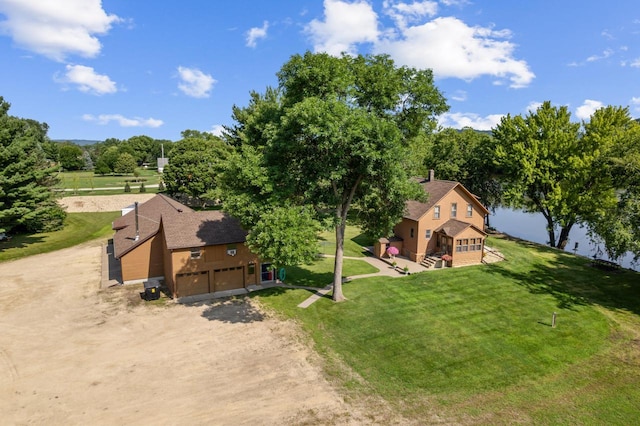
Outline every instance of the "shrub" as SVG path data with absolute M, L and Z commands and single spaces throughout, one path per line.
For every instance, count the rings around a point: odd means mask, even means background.
M 125 183 L 124 191 L 125 193 L 129 193 L 131 192 L 131 188 L 128 182 Z
M 146 189 L 143 181 L 140 186 L 139 191 L 141 193 L 145 193 L 146 191 Z

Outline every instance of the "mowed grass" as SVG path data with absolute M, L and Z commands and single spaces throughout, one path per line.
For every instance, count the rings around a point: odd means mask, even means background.
M 348 226 L 345 231 L 344 252 L 344 257 L 364 257 L 368 254 L 362 248 L 368 246 L 373 246 L 374 242 L 372 238 L 364 234 L 359 227 L 353 226 Z M 335 255 L 335 230 L 321 232 L 319 239 L 319 253 L 326 255 Z
M 320 258 L 310 265 L 295 266 L 286 268 L 286 278 L 285 282 L 288 284 L 313 287 L 325 287 L 333 282 L 334 258 L 329 257 Z M 379 271 L 378 269 L 363 260 L 344 259 L 342 277 L 375 273 Z
M 324 297 L 305 310 L 295 306 L 309 295 L 306 291 L 275 289 L 257 296 L 263 304 L 300 323 L 314 340 L 316 349 L 326 358 L 326 372 L 340 383 L 348 397 L 381 396 L 406 417 L 421 423 L 441 422 L 464 424 L 634 424 L 640 417 L 640 292 L 640 274 L 631 271 L 607 272 L 590 267 L 587 259 L 528 243 L 492 238 L 487 243 L 506 254 L 507 261 L 494 264 L 434 271 L 393 279 L 379 277 L 352 281 L 343 286 L 347 302 L 337 304 Z M 557 315 L 556 328 L 551 326 L 553 312 Z
M 73 196 L 75 192 L 85 195 L 110 195 L 124 193 L 124 188 L 127 180 L 132 188 L 132 192 L 136 192 L 141 183 L 132 181 L 137 178 L 132 174 L 126 175 L 97 175 L 90 171 L 79 171 L 75 172 L 62 172 L 58 174 L 60 181 L 56 188 L 66 190 L 64 194 Z M 140 174 L 138 179 L 144 179 L 145 186 L 156 185 L 160 182 L 162 175 L 154 170 L 139 169 Z M 93 190 L 96 188 L 113 188 L 110 190 Z M 148 193 L 157 190 L 154 188 L 147 188 Z M 78 191 L 81 189 L 88 189 L 85 191 Z
M 69 247 L 112 234 L 111 222 L 120 216 L 120 212 L 104 212 L 100 213 L 68 213 L 65 222 L 65 227 L 60 231 L 28 235 L 16 235 L 9 241 L 0 243 L 0 261 L 12 260 L 36 254 L 45 253 Z

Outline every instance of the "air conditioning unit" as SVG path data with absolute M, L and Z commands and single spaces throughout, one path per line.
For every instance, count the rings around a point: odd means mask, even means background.
M 231 256 L 235 256 L 237 253 L 237 249 L 228 249 L 227 251 L 227 255 Z

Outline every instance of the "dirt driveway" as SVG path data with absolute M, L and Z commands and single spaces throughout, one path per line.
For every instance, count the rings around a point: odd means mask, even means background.
M 0 264 L 0 410 L 3 424 L 205 424 L 228 425 L 321 424 L 370 424 L 379 422 L 346 404 L 322 376 L 317 358 L 298 338 L 291 325 L 267 316 L 247 301 L 229 301 L 195 306 L 175 305 L 165 306 L 133 305 L 127 301 L 133 289 L 120 287 L 99 292 L 101 245 L 95 242 L 52 253 Z

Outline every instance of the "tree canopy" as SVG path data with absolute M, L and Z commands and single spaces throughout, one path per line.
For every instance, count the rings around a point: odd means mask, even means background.
M 4 232 L 20 231 L 33 232 L 51 231 L 62 227 L 65 216 L 64 210 L 56 203 L 52 189 L 56 181 L 55 174 L 56 170 L 46 158 L 42 145 L 48 142 L 47 134 L 48 126 L 34 120 L 15 117 L 8 114 L 10 105 L 0 96 L 0 229 Z
M 582 130 L 581 124 L 573 122 L 566 107 L 553 107 L 550 102 L 544 102 L 537 110 L 525 116 L 505 116 L 493 131 L 496 144 L 496 159 L 504 189 L 503 199 L 506 204 L 526 211 L 542 213 L 546 220 L 550 246 L 564 249 L 567 244 L 570 230 L 575 224 L 589 224 L 614 206 L 617 199 L 609 160 L 618 140 L 614 135 L 614 129 L 626 120 L 621 119 L 625 114 L 623 109 L 610 107 L 598 110 Z
M 163 179 L 168 193 L 172 195 L 184 195 L 197 199 L 206 204 L 220 198 L 218 187 L 218 177 L 222 172 L 224 163 L 231 149 L 221 138 L 210 133 L 191 130 L 185 130 L 182 134 L 183 139 L 175 143 L 170 153 L 170 163 L 165 167 Z
M 279 230 L 295 225 L 310 230 L 331 226 L 336 232 L 333 300 L 342 301 L 342 269 L 345 227 L 351 208 L 355 207 L 353 217 L 371 236 L 386 236 L 401 217 L 407 198 L 420 198 L 420 189 L 409 180 L 416 166 L 410 154 L 410 144 L 435 128 L 435 116 L 448 109 L 444 98 L 434 85 L 431 71 L 396 66 L 387 55 L 333 57 L 323 53 L 317 54 L 293 55 L 278 73 L 279 89 L 268 88 L 264 95 L 252 93 L 249 105 L 244 108 L 234 107 L 233 115 L 237 124 L 229 129 L 227 137 L 238 149 L 231 157 L 224 175 L 225 208 L 240 219 L 249 230 L 248 245 L 280 266 L 311 260 L 317 251 L 317 238 L 309 239 L 310 232 L 299 232 L 295 242 L 272 245 Z

